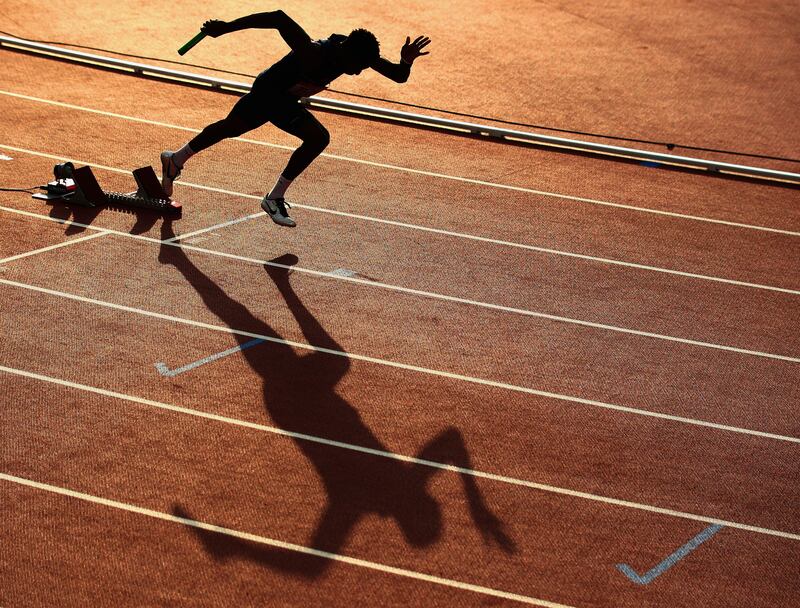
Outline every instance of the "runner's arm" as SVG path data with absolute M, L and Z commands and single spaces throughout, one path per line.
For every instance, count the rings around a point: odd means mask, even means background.
M 405 63 L 401 61 L 400 63 L 394 63 L 388 60 L 383 57 L 379 57 L 370 67 L 382 75 L 398 83 L 403 83 L 407 81 L 409 77 L 411 69 L 411 64 Z
M 412 64 L 416 58 L 430 53 L 421 51 L 430 43 L 430 39 L 424 36 L 419 36 L 412 43 L 408 36 L 406 42 L 401 50 L 401 60 L 399 64 L 393 63 L 383 57 L 379 57 L 370 67 L 386 77 L 396 82 L 401 83 L 406 82 L 409 77 Z
M 227 33 L 248 29 L 276 29 L 289 47 L 296 51 L 301 50 L 309 45 L 311 41 L 310 37 L 297 23 L 281 10 L 271 12 L 257 13 L 228 22 L 220 21 L 210 21 L 204 24 L 202 31 L 214 37 Z

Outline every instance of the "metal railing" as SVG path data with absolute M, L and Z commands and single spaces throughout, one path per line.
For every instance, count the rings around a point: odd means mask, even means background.
M 421 114 L 315 96 L 300 99 L 301 103 L 309 108 L 339 112 L 355 116 L 375 118 L 400 124 L 422 126 L 448 132 L 481 136 L 500 141 L 546 146 L 592 154 L 704 171 L 715 174 L 724 174 L 771 180 L 800 186 L 800 174 L 791 172 L 664 153 L 496 127 L 491 125 L 459 121 Z M 37 54 L 137 75 L 155 77 L 173 82 L 207 87 L 211 89 L 244 94 L 251 90 L 250 84 L 98 55 L 0 35 L 0 47 Z

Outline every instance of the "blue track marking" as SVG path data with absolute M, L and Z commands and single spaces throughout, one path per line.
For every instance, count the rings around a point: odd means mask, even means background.
M 158 362 L 154 365 L 160 374 L 167 377 L 173 377 L 196 368 L 203 365 L 220 359 L 235 353 L 257 345 L 266 341 L 262 339 L 255 339 L 240 345 L 212 355 L 178 368 L 171 370 L 162 362 Z
M 619 570 L 635 583 L 641 585 L 645 585 L 649 583 L 674 565 L 719 531 L 723 526 L 715 524 L 708 526 L 708 527 L 653 568 L 641 576 L 636 572 L 627 564 L 622 563 L 615 566 Z

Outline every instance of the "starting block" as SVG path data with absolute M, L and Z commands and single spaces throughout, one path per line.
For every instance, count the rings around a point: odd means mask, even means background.
M 137 185 L 137 191 L 128 193 L 103 192 L 89 165 L 75 169 L 71 162 L 55 166 L 54 173 L 56 180 L 42 187 L 47 193 L 34 193 L 33 198 L 54 202 L 60 202 L 88 207 L 102 207 L 123 208 L 130 207 L 147 209 L 170 215 L 180 215 L 182 210 L 180 203 L 171 200 L 164 191 L 152 167 L 148 166 L 133 170 L 133 176 Z

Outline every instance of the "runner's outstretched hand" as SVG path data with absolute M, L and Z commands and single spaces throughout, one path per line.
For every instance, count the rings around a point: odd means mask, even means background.
M 221 35 L 228 33 L 229 31 L 227 22 L 219 20 L 209 20 L 204 23 L 200 31 L 207 35 L 215 38 Z
M 401 50 L 401 57 L 402 61 L 408 64 L 412 64 L 414 60 L 420 56 L 429 54 L 429 52 L 423 52 L 422 49 L 432 42 L 427 36 L 418 36 L 412 43 L 409 36 L 406 41 Z

